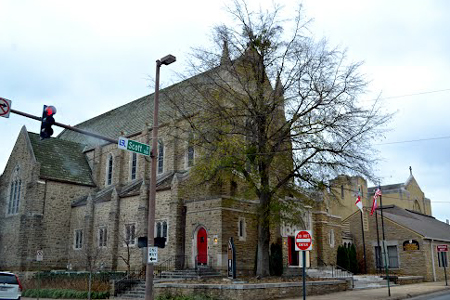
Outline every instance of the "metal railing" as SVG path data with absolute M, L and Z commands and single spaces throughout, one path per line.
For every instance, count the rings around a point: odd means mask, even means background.
M 331 277 L 334 278 L 351 278 L 352 288 L 354 287 L 354 280 L 353 276 L 354 274 L 346 269 L 338 265 L 329 264 L 329 265 L 323 261 L 320 257 L 317 257 L 318 265 L 318 269 L 327 270 L 331 270 Z
M 176 255 L 167 259 L 154 267 L 155 273 L 156 271 L 160 277 L 162 273 L 162 272 L 167 271 L 179 270 L 183 270 L 187 268 L 187 264 L 188 258 L 186 255 Z

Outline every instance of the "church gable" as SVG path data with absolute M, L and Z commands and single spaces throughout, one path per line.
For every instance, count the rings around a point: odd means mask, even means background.
M 96 186 L 91 175 L 91 170 L 83 152 L 85 146 L 80 144 L 55 138 L 41 140 L 38 134 L 28 132 L 28 134 L 34 154 L 38 163 L 40 164 L 40 177 L 42 178 L 91 186 Z

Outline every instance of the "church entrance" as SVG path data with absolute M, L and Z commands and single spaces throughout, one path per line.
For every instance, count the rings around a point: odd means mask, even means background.
M 206 228 L 201 227 L 198 231 L 197 236 L 197 264 L 202 265 L 206 265 L 207 263 L 208 258 L 207 239 L 207 233 L 205 229 Z

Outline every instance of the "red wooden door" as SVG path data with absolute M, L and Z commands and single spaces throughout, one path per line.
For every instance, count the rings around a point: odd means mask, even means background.
M 198 258 L 198 264 L 207 264 L 207 234 L 205 229 L 204 228 L 200 228 L 197 235 L 197 244 Z

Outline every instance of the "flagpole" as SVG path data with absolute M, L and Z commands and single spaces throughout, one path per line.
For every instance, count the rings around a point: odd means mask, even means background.
M 384 222 L 383 213 L 382 196 L 380 193 L 380 202 L 381 218 L 382 226 L 383 244 L 384 261 L 385 263 L 386 275 L 388 288 L 388 292 L 389 298 L 391 295 L 390 288 L 389 271 L 387 261 L 386 251 L 385 238 Z
M 358 192 L 356 204 L 359 209 L 360 207 L 361 219 L 361 229 L 362 233 L 363 249 L 364 269 L 365 274 L 367 274 L 367 268 L 366 253 L 365 240 L 364 227 L 363 212 L 364 206 L 361 200 L 361 187 L 362 186 L 358 185 Z
M 378 248 L 380 251 L 378 252 L 376 252 L 376 260 L 377 266 L 376 266 L 378 273 L 381 273 L 381 251 L 382 251 L 380 245 L 379 229 L 378 222 L 378 215 L 375 209 L 376 230 L 377 236 L 377 244 Z
M 367 274 L 367 270 L 366 253 L 365 241 L 364 228 L 363 216 L 363 212 L 361 209 L 361 224 L 362 236 L 363 246 L 364 270 L 365 274 Z

